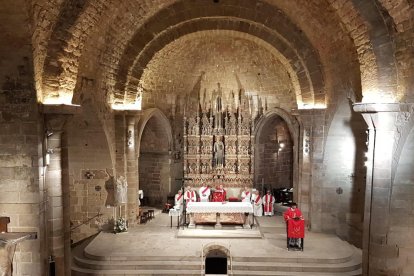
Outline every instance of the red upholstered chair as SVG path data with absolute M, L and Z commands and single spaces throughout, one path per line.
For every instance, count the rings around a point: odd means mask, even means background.
M 230 202 L 238 202 L 241 200 L 239 198 L 235 197 L 229 197 L 228 200 Z

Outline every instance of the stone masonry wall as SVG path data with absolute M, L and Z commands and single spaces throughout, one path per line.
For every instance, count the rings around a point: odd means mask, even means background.
M 45 264 L 47 247 L 45 230 L 45 196 L 44 183 L 41 177 L 44 171 L 42 160 L 42 118 L 38 112 L 33 77 L 32 54 L 30 44 L 30 31 L 28 23 L 28 12 L 24 1 L 5 1 L 0 7 L 0 96 L 0 216 L 8 216 L 11 220 L 9 227 L 9 232 L 37 232 L 38 236 L 37 240 L 29 240 L 18 244 L 14 258 L 13 275 L 45 275 L 42 273 Z
M 258 151 L 254 153 L 258 155 L 255 159 L 257 163 L 255 172 L 255 180 L 256 186 L 260 185 L 263 181 L 266 187 L 273 188 L 292 187 L 293 182 L 292 178 L 293 162 L 292 141 L 286 124 L 279 116 L 274 118 L 270 119 L 264 127 L 262 133 L 259 133 L 257 138 L 260 143 L 257 145 Z M 284 142 L 284 147 L 279 149 L 279 142 Z
M 97 113 L 94 106 L 90 100 L 85 100 L 82 104 L 82 113 L 73 117 L 69 129 L 68 145 L 69 155 L 70 189 L 70 201 L 71 209 L 70 220 L 72 229 L 76 227 L 71 233 L 71 238 L 73 242 L 77 242 L 94 234 L 101 230 L 109 227 L 109 223 L 113 215 L 113 208 L 108 206 L 114 203 L 105 184 L 110 179 L 108 174 L 113 175 L 112 166 L 107 138 L 101 125 L 97 117 Z M 103 215 L 86 222 L 99 213 Z M 85 222 L 86 224 L 80 225 Z
M 38 232 L 38 240 L 25 241 L 17 246 L 15 257 L 15 275 L 41 275 L 41 264 L 46 248 L 44 227 L 45 223 L 45 198 L 44 183 L 41 177 L 44 169 L 42 165 L 41 117 L 38 113 L 34 89 L 26 81 L 28 76 L 15 75 L 10 82 L 3 83 L 0 92 L 0 182 L 1 191 L 0 196 L 0 216 L 8 216 L 11 220 L 9 227 L 9 232 Z M 29 68 L 22 65 L 25 70 Z
M 213 33 L 209 32 L 201 32 L 183 37 L 171 43 L 156 54 L 144 71 L 141 82 L 145 92 L 143 96 L 143 108 L 157 107 L 167 112 L 173 104 L 179 104 L 178 98 L 190 93 L 195 96 L 200 93 L 201 101 L 204 101 L 204 92 L 207 98 L 204 102 L 209 103 L 213 90 L 218 90 L 218 82 L 223 92 L 223 107 L 231 106 L 231 93 L 233 92 L 237 97 L 240 89 L 244 89 L 249 95 L 263 97 L 263 106 L 265 102 L 270 107 L 284 107 L 288 109 L 296 107 L 295 98 L 290 77 L 285 68 L 275 55 L 264 47 L 246 38 L 242 38 L 240 34 L 222 31 Z M 210 108 L 209 104 L 205 107 L 202 102 L 202 108 Z M 257 104 L 252 112 L 256 111 Z M 257 103 L 255 96 L 253 100 Z
M 157 118 L 152 117 L 147 123 L 141 137 L 139 163 L 139 188 L 144 191 L 144 195 L 148 200 L 148 204 L 155 206 L 160 206 L 164 202 L 171 189 L 176 187 L 171 187 L 170 172 L 170 165 L 168 147 L 168 139 L 165 131 L 162 127 Z
M 394 181 L 391 197 L 391 206 L 390 213 L 391 217 L 389 227 L 387 243 L 391 245 L 395 244 L 398 248 L 399 253 L 398 259 L 391 259 L 389 263 L 401 275 L 414 275 L 414 245 L 414 230 L 413 232 L 414 224 L 414 172 L 413 168 L 414 160 L 414 130 L 412 129 L 407 139 L 402 152 Z
M 151 206 L 161 206 L 166 200 L 166 198 L 169 193 L 169 158 L 168 154 L 156 153 L 150 153 L 141 153 L 139 160 L 139 177 L 140 189 L 144 191 L 144 196 L 148 199 L 147 203 Z
M 322 184 L 321 192 L 322 200 L 322 230 L 326 232 L 332 232 L 359 247 L 362 246 L 363 217 L 365 190 L 366 170 L 364 163 L 365 152 L 367 151 L 365 143 L 367 138 L 365 131 L 367 127 L 361 115 L 352 111 L 352 107 L 350 102 L 347 98 L 342 98 L 338 105 L 338 110 L 334 117 L 327 136 L 324 158 L 320 174 L 325 175 L 321 178 Z

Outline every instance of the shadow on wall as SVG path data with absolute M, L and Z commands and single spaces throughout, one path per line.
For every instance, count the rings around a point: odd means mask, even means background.
M 366 172 L 365 162 L 367 150 L 367 126 L 364 119 L 360 113 L 354 112 L 352 100 L 348 98 L 348 107 L 350 111 L 350 119 L 344 124 L 352 130 L 354 146 L 353 167 L 349 173 L 349 186 L 343 189 L 339 186 L 336 191 L 339 196 L 345 189 L 348 195 L 340 197 L 340 205 L 338 211 L 338 221 L 337 234 L 341 237 L 346 239 L 358 247 L 362 247 L 362 242 L 365 200 L 366 178 Z

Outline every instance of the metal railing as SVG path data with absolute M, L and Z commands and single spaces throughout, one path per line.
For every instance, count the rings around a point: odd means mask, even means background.
M 71 227 L 70 231 L 72 232 L 74 230 L 80 227 L 81 226 L 86 224 L 95 218 L 98 217 L 102 216 L 102 215 L 99 211 L 96 215 L 90 218 L 89 218 L 81 223 L 73 227 Z

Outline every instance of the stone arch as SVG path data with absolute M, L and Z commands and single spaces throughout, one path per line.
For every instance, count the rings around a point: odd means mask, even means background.
M 139 188 L 144 191 L 145 200 L 143 204 L 147 203 L 152 206 L 161 206 L 170 192 L 171 186 L 171 170 L 170 163 L 172 144 L 172 131 L 170 123 L 166 116 L 158 109 L 155 108 L 144 111 L 142 116 L 137 125 L 137 147 L 138 161 L 139 183 Z
M 144 111 L 143 114 L 138 122 L 137 127 L 137 147 L 139 150 L 143 132 L 148 122 L 151 118 L 155 118 L 158 119 L 161 124 L 165 129 L 167 135 L 168 141 L 168 146 L 171 151 L 172 147 L 173 139 L 172 133 L 172 130 L 170 122 L 163 112 L 160 109 L 156 108 L 151 108 Z
M 394 182 L 397 171 L 401 157 L 401 155 L 406 146 L 407 140 L 409 136 L 414 130 L 414 119 L 412 115 L 414 111 L 414 107 L 406 107 L 404 111 L 398 114 L 396 120 L 396 130 L 398 134 L 395 137 L 395 141 L 396 145 L 394 150 L 392 164 L 391 178 Z
M 72 94 L 80 59 L 79 56 L 83 54 L 87 39 L 90 35 L 102 32 L 112 24 L 98 24 L 102 19 L 113 13 L 112 5 L 119 5 L 118 1 L 99 1 L 93 4 L 87 2 L 80 4 L 66 3 L 54 9 L 52 18 L 49 26 L 53 26 L 49 32 L 36 30 L 35 40 L 49 35 L 50 41 L 46 48 L 43 44 L 35 48 L 36 54 L 35 71 L 39 93 L 43 91 L 44 96 L 57 97 L 60 93 L 68 95 Z M 410 9 L 409 4 L 402 0 L 398 0 L 398 5 L 392 5 L 383 0 L 378 1 L 390 16 L 385 17 L 375 2 L 364 3 L 348 1 L 342 2 L 327 0 L 328 4 L 334 9 L 354 41 L 360 62 L 364 89 L 368 94 L 391 93 L 380 89 L 368 89 L 372 86 L 382 87 L 383 80 L 396 80 L 396 64 L 393 52 L 392 33 L 390 26 L 394 23 L 398 31 L 403 31 L 407 28 L 403 23 L 407 22 L 410 13 L 400 11 Z M 128 16 L 124 16 L 124 29 L 138 28 L 148 31 L 142 32 L 138 31 L 136 36 L 148 38 L 152 40 L 160 30 L 176 25 L 179 20 L 184 20 L 214 16 L 243 18 L 250 21 L 271 26 L 279 25 L 285 28 L 284 24 L 278 24 L 279 13 L 285 17 L 282 11 L 274 5 L 265 2 L 245 1 L 236 5 L 231 1 L 222 6 L 212 3 L 207 3 L 201 8 L 198 3 L 185 1 L 166 2 L 162 3 L 146 1 L 149 11 L 155 12 L 149 19 L 133 15 L 130 10 L 138 14 L 141 8 L 138 4 L 128 7 Z M 366 26 L 362 32 L 353 30 L 355 25 Z M 42 7 L 39 16 L 43 16 L 48 7 Z M 120 44 L 116 38 L 110 48 Z M 231 25 L 239 23 L 229 20 L 225 24 Z M 128 47 L 126 41 L 121 41 L 122 47 Z M 213 5 L 220 6 L 220 10 L 216 11 Z M 111 16 L 112 20 L 119 19 L 119 16 Z M 160 24 L 161 19 L 167 19 L 164 24 Z M 368 73 L 374 68 L 378 68 L 372 74 Z M 84 24 L 88 25 L 87 29 L 80 27 Z M 45 23 L 38 18 L 34 18 L 39 22 Z M 368 26 L 376 27 L 370 31 Z M 258 29 L 253 25 L 250 29 Z M 298 26 L 298 33 L 302 33 Z M 123 52 L 120 48 L 117 52 Z M 391 75 L 388 69 L 392 69 Z M 375 41 L 369 45 L 371 40 Z M 316 64 L 313 69 L 317 68 Z
M 414 271 L 413 267 L 407 264 L 409 257 L 407 259 L 405 251 L 406 253 L 414 251 L 414 239 L 413 235 L 410 235 L 414 226 L 414 206 L 413 202 L 414 194 L 414 172 L 413 168 L 414 160 L 414 128 L 411 123 L 411 127 L 407 126 L 410 131 L 407 137 L 406 137 L 396 170 L 395 176 L 391 188 L 390 203 L 389 207 L 391 220 L 388 222 L 387 237 L 387 245 L 397 248 L 400 254 L 388 260 L 391 266 L 398 268 L 398 271 L 401 271 L 403 275 L 411 275 Z
M 299 151 L 300 147 L 299 143 L 300 139 L 300 126 L 298 121 L 290 114 L 282 109 L 278 108 L 276 109 L 270 110 L 261 116 L 261 117 L 257 123 L 254 132 L 254 149 L 255 179 L 256 177 L 256 167 L 258 163 L 259 157 L 257 153 L 259 146 L 259 141 L 264 130 L 266 125 L 272 120 L 277 117 L 280 117 L 286 124 L 289 131 L 290 136 L 292 144 L 292 186 L 294 190 L 294 200 L 298 202 L 299 196 L 299 161 Z
M 192 10 L 194 4 L 179 1 L 160 11 L 148 20 L 146 24 L 137 30 L 120 59 L 117 75 L 113 78 L 117 80 L 115 87 L 115 102 L 123 103 L 125 95 L 136 92 L 135 88 L 127 89 L 127 82 L 137 85 L 143 69 L 154 54 L 177 36 L 190 32 L 213 29 L 237 30 L 257 36 L 270 43 L 274 42 L 281 43 L 279 49 L 288 59 L 297 55 L 301 59 L 295 58 L 294 66 L 299 78 L 309 79 L 307 84 L 302 86 L 302 98 L 307 99 L 313 104 L 315 92 L 324 101 L 324 79 L 321 69 L 321 64 L 318 52 L 311 44 L 306 36 L 282 11 L 264 1 L 259 3 L 247 2 L 240 3 L 235 6 L 230 5 L 224 8 L 213 3 L 203 3 L 204 8 L 197 3 Z M 279 15 L 270 20 L 266 20 L 268 12 Z M 295 37 L 288 40 L 291 35 Z M 243 12 L 239 13 L 241 7 Z
M 120 94 L 114 98 L 127 103 L 133 102 L 136 98 L 136 91 L 138 91 L 138 85 L 145 68 L 157 52 L 167 45 L 179 39 L 184 36 L 188 36 L 200 34 L 207 32 L 218 32 L 222 31 L 237 37 L 242 37 L 251 41 L 268 50 L 277 57 L 291 77 L 293 85 L 295 89 L 296 99 L 300 108 L 307 105 L 312 106 L 316 104 L 325 106 L 325 98 L 324 77 L 321 71 L 310 69 L 312 66 L 322 67 L 319 57 L 315 56 L 303 58 L 301 53 L 295 50 L 293 45 L 274 31 L 259 24 L 238 19 L 245 28 L 241 28 L 236 24 L 225 24 L 228 20 L 218 17 L 216 18 L 206 18 L 196 19 L 184 22 L 172 27 L 162 32 L 145 46 L 135 59 L 129 73 L 126 77 L 125 84 L 118 83 L 116 87 L 116 93 Z M 250 28 L 247 26 L 255 26 L 255 28 Z M 123 78 L 119 74 L 118 77 Z
M 211 243 L 206 245 L 203 248 L 203 263 L 205 266 L 205 272 L 207 272 L 209 263 L 208 260 L 209 258 L 222 259 L 221 265 L 225 266 L 226 274 L 228 269 L 228 261 L 230 258 L 230 249 L 223 245 L 215 243 Z

